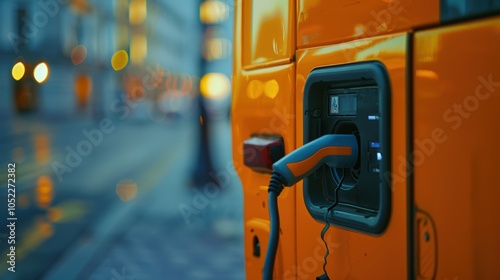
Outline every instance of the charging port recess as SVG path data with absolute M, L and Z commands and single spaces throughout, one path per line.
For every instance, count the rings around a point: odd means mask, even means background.
M 313 69 L 306 81 L 304 92 L 304 144 L 326 134 L 352 134 L 356 136 L 359 147 L 359 157 L 355 166 L 343 170 L 339 168 L 333 169 L 325 165 L 304 180 L 304 199 L 308 210 L 312 217 L 321 222 L 325 222 L 326 209 L 336 200 L 333 191 L 344 174 L 344 180 L 338 194 L 339 199 L 338 204 L 329 214 L 327 218 L 330 224 L 369 234 L 379 235 L 386 229 L 390 216 L 390 175 L 391 170 L 390 155 L 390 89 L 389 80 L 384 66 L 378 62 L 365 62 L 353 64 Z

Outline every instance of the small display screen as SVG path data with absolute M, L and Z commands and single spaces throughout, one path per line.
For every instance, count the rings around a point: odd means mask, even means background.
M 343 94 L 341 95 L 330 95 L 330 107 L 329 114 L 332 115 L 356 115 L 357 113 L 357 95 L 355 94 Z

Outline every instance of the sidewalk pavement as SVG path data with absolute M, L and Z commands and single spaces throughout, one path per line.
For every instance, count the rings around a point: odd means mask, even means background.
M 77 242 L 46 275 L 43 279 L 110 279 L 114 280 L 167 279 L 227 279 L 236 280 L 245 278 L 244 257 L 242 203 L 242 193 L 239 180 L 235 175 L 231 175 L 228 186 L 220 190 L 220 194 L 209 200 L 208 205 L 191 218 L 188 225 L 178 207 L 182 204 L 191 205 L 196 194 L 188 185 L 195 152 L 182 145 L 169 161 L 173 163 L 165 172 L 165 176 L 155 183 L 153 188 L 127 203 L 119 203 L 115 209 L 106 213 L 94 228 L 90 229 L 87 237 Z M 224 162 L 230 162 L 230 154 L 220 157 L 215 169 L 224 170 Z M 224 128 L 220 125 L 218 132 L 223 132 Z

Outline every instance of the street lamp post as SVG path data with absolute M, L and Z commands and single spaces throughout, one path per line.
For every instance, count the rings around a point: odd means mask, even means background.
M 201 93 L 199 92 L 196 96 L 200 114 L 199 123 L 198 152 L 192 178 L 193 187 L 200 188 L 207 183 L 212 182 L 219 186 L 219 182 L 214 178 L 217 178 L 209 175 L 214 173 L 214 170 L 212 156 L 210 148 L 209 131 L 210 120 L 208 117 Z M 201 78 L 206 72 L 206 61 L 202 54 L 200 56 L 199 64 L 200 74 Z M 200 16 L 200 22 L 202 29 L 202 34 L 205 34 L 208 25 L 202 21 Z M 200 0 L 200 14 L 203 12 L 201 11 L 204 0 Z
M 200 93 L 197 97 L 200 115 L 199 130 L 200 132 L 198 144 L 199 150 L 195 168 L 193 174 L 193 184 L 198 187 L 210 182 L 214 183 L 220 187 L 220 182 L 214 174 L 213 157 L 210 147 L 210 131 L 211 118 L 208 113 L 205 103 L 205 98 L 213 98 L 209 93 L 207 97 L 207 87 L 214 87 L 213 83 L 205 83 L 203 78 L 209 71 L 208 65 L 211 58 L 206 56 L 206 49 L 208 40 L 212 39 L 212 36 L 207 36 L 211 32 L 211 28 L 227 19 L 228 15 L 228 11 L 227 4 L 216 0 L 200 0 L 200 21 L 202 29 L 203 39 L 203 49 L 200 56 L 200 62 L 199 66 L 200 72 Z

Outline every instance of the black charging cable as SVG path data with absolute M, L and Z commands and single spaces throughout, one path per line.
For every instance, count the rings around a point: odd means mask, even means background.
M 277 198 L 284 188 L 278 173 L 273 172 L 269 185 L 268 190 L 268 205 L 270 217 L 270 236 L 264 266 L 263 276 L 264 280 L 271 280 L 273 277 L 273 272 L 275 260 L 279 239 L 280 224 L 278 207 L 277 202 Z
M 277 199 L 284 188 L 283 184 L 282 184 L 278 173 L 273 172 L 269 185 L 268 192 L 269 193 L 268 200 L 268 204 L 270 216 L 270 234 L 269 243 L 266 254 L 266 259 L 265 259 L 263 275 L 264 280 L 271 280 L 273 277 L 273 272 L 277 249 L 279 241 L 280 222 L 279 217 L 279 212 L 277 204 Z M 324 258 L 323 270 L 324 274 L 316 278 L 318 280 L 329 280 L 328 274 L 326 271 L 327 259 L 329 255 L 329 248 L 324 238 L 326 233 L 330 227 L 330 224 L 328 220 L 328 216 L 330 212 L 338 203 L 338 191 L 342 186 L 345 176 L 345 172 L 343 168 L 343 173 L 341 178 L 334 190 L 335 201 L 327 208 L 324 219 L 326 224 L 325 225 L 321 232 L 321 238 L 326 247 L 326 251 Z M 333 168 L 329 167 L 332 177 L 333 179 Z
M 335 188 L 334 191 L 334 196 L 335 200 L 334 201 L 327 209 L 324 216 L 325 224 L 321 232 L 321 238 L 323 242 L 325 245 L 326 251 L 324 257 L 323 270 L 324 274 L 320 276 L 317 277 L 316 280 L 330 280 L 330 279 L 326 270 L 327 260 L 328 257 L 330 252 L 329 251 L 329 247 L 325 239 L 326 232 L 327 232 L 331 225 L 328 220 L 328 216 L 330 212 L 334 207 L 338 205 L 338 201 L 339 199 L 338 195 L 338 191 L 341 187 L 343 183 L 345 176 L 345 172 L 343 168 L 342 170 L 342 176 L 339 182 Z M 332 180 L 335 181 L 335 177 L 333 174 L 333 168 L 330 167 L 330 173 L 332 177 Z
M 270 219 L 270 231 L 269 242 L 264 263 L 263 276 L 263 280 L 272 280 L 280 233 L 280 225 L 277 201 L 278 197 L 284 188 L 284 186 L 291 186 L 316 171 L 317 169 L 325 164 L 331 167 L 347 168 L 355 165 L 358 158 L 358 146 L 356 137 L 351 135 L 326 134 L 300 147 L 273 164 L 273 172 L 268 189 L 268 204 Z

